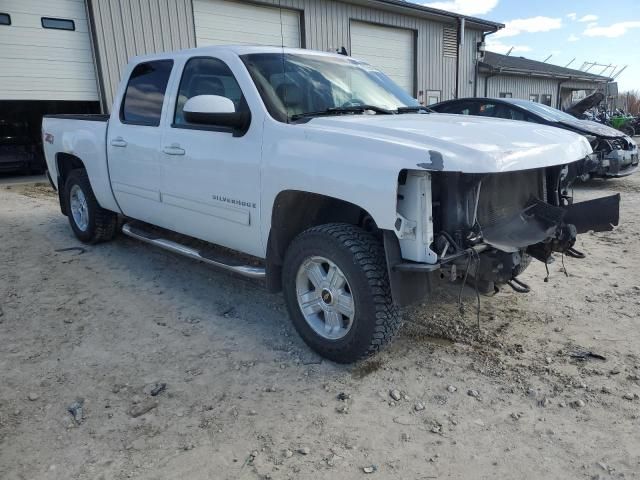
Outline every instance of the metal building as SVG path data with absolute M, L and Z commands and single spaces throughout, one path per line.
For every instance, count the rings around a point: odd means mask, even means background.
M 280 45 L 327 51 L 345 50 L 351 55 L 365 60 L 382 70 L 410 93 L 427 104 L 454 97 L 471 95 L 475 89 L 480 44 L 486 34 L 501 28 L 501 24 L 429 8 L 401 0 L 0 0 L 0 55 L 4 68 L 0 72 L 0 100 L 32 100 L 99 102 L 103 110 L 108 110 L 125 66 L 132 56 L 216 44 L 251 44 Z
M 340 50 L 366 61 L 386 73 L 408 92 L 427 105 L 455 97 L 473 95 L 478 77 L 479 57 L 484 36 L 501 28 L 501 24 L 430 8 L 402 0 L 0 0 L 0 124 L 20 129 L 22 138 L 29 138 L 34 151 L 41 152 L 40 120 L 45 113 L 92 113 L 109 111 L 125 66 L 132 56 L 215 44 L 258 44 L 297 47 L 334 52 Z
M 501 24 L 433 9 L 401 0 L 265 0 L 259 1 L 233 0 L 86 0 L 92 34 L 102 103 L 105 110 L 110 106 L 124 67 L 130 57 L 141 54 L 216 44 L 256 44 L 292 46 L 333 52 L 344 47 L 349 54 L 363 59 L 384 71 L 408 91 L 427 104 L 454 97 L 473 95 L 479 43 L 485 34 L 501 28 Z
M 478 90 L 474 96 L 519 98 L 538 102 L 558 108 L 565 108 L 572 103 L 572 95 L 574 91 L 585 91 L 589 93 L 596 91 L 602 91 L 608 97 L 617 94 L 617 86 L 610 78 L 581 71 L 520 57 L 503 55 L 487 51 L 479 66 L 479 73 Z
M 98 93 L 85 5 L 81 1 L 53 0 L 42 2 L 19 0 L 0 0 L 0 13 L 5 15 L 4 22 L 0 22 L 0 98 L 4 100 L 98 100 Z

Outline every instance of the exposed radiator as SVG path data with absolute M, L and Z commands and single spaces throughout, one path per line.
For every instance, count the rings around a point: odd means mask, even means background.
M 481 227 L 494 225 L 508 219 L 523 209 L 533 197 L 544 201 L 545 195 L 544 181 L 545 182 L 544 168 L 524 171 L 502 173 L 489 175 L 483 179 L 478 206 L 478 221 Z

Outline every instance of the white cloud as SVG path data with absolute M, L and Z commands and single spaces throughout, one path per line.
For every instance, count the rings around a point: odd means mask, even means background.
M 596 15 L 592 14 L 588 14 L 578 19 L 579 22 L 583 22 L 585 23 L 590 22 L 594 22 L 598 20 L 600 18 Z
M 486 42 L 486 46 L 487 50 L 498 53 L 505 54 L 513 47 L 512 53 L 520 53 L 529 52 L 533 49 L 526 45 L 512 45 L 503 43 L 499 40 L 495 40 L 491 37 L 489 37 Z
M 572 20 L 576 20 L 577 16 L 577 13 L 573 12 L 567 14 L 566 17 Z
M 586 36 L 593 37 L 604 37 L 613 38 L 622 36 L 632 29 L 636 28 L 640 28 L 640 21 L 628 21 L 613 24 L 609 26 L 598 27 L 598 26 L 589 27 L 582 33 Z
M 592 28 L 597 26 L 598 24 L 597 22 L 587 23 L 587 28 Z
M 568 37 L 567 41 L 571 42 L 575 42 L 579 40 L 579 37 L 573 34 Z
M 485 15 L 495 8 L 498 4 L 499 0 L 448 0 L 446 1 L 441 1 L 426 3 L 423 4 L 424 6 L 434 8 L 466 15 Z
M 522 19 L 516 19 L 505 22 L 506 26 L 504 29 L 500 30 L 493 36 L 502 38 L 516 36 L 522 33 L 529 33 L 546 32 L 552 30 L 558 29 L 562 27 L 562 19 L 540 16 Z

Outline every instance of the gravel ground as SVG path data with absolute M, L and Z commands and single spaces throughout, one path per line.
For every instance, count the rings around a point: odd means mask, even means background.
M 396 341 L 379 356 L 355 366 L 339 366 L 322 360 L 307 349 L 289 323 L 281 296 L 268 294 L 260 285 L 122 237 L 111 243 L 60 251 L 79 246 L 47 185 L 0 186 L 0 479 L 31 479 L 358 479 L 362 478 L 425 479 L 495 478 L 544 479 L 640 478 L 640 293 L 638 239 L 640 232 L 640 176 L 618 180 L 590 182 L 575 192 L 582 199 L 619 191 L 623 193 L 622 225 L 613 232 L 582 236 L 577 247 L 588 254 L 587 259 L 558 258 L 546 283 L 544 266 L 536 261 L 522 277 L 533 289 L 528 295 L 505 290 L 491 298 L 481 298 L 481 331 L 477 331 L 473 291 L 465 293 L 463 313 L 456 304 L 457 290 L 439 289 L 426 304 L 405 311 L 405 324 Z M 573 358 L 575 352 L 591 352 L 602 357 Z

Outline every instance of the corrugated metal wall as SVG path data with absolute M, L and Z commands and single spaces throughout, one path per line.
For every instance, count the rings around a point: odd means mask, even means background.
M 455 26 L 455 22 L 444 23 L 352 4 L 330 0 L 282 0 L 282 5 L 303 10 L 306 48 L 325 51 L 334 51 L 344 45 L 351 52 L 349 29 L 351 19 L 396 27 L 411 29 L 417 32 L 416 58 L 417 80 L 416 90 L 421 91 L 434 90 L 442 92 L 442 99 L 455 97 L 455 81 L 456 59 L 443 56 L 444 26 Z M 279 0 L 267 0 L 276 6 Z
M 474 96 L 475 90 L 475 76 L 476 60 L 477 44 L 482 41 L 482 31 L 465 28 L 464 42 L 461 50 L 462 54 L 460 60 L 460 75 L 459 84 L 460 98 L 465 97 L 470 97 Z M 478 95 L 482 94 L 481 90 L 478 90 Z
M 551 105 L 555 107 L 557 104 L 558 82 L 560 80 L 510 75 L 485 76 L 480 77 L 478 93 L 479 96 L 485 96 L 485 82 L 489 82 L 486 91 L 486 96 L 491 97 L 499 97 L 500 93 L 511 93 L 514 98 L 529 100 L 529 95 L 533 94 L 538 95 L 549 94 L 553 97 Z
M 89 12 L 92 18 L 95 44 L 102 97 L 106 109 L 110 108 L 123 71 L 130 58 L 137 55 L 195 47 L 195 38 L 191 0 L 87 0 Z
M 123 68 L 131 56 L 147 53 L 195 47 L 195 34 L 193 24 L 192 0 L 88 0 L 93 19 L 100 67 L 103 80 L 103 97 L 107 106 L 111 105 Z M 417 32 L 417 90 L 439 90 L 443 100 L 455 97 L 455 86 L 456 58 L 443 56 L 443 38 L 445 26 L 455 26 L 454 19 L 449 23 L 445 23 L 332 0 L 261 0 L 262 4 L 280 5 L 285 8 L 293 8 L 303 12 L 305 48 L 326 51 L 334 51 L 343 46 L 351 51 L 349 29 L 351 19 L 410 29 Z M 475 64 L 475 45 L 482 33 L 467 27 L 465 35 L 464 56 L 460 63 L 460 86 L 462 95 L 472 95 Z

